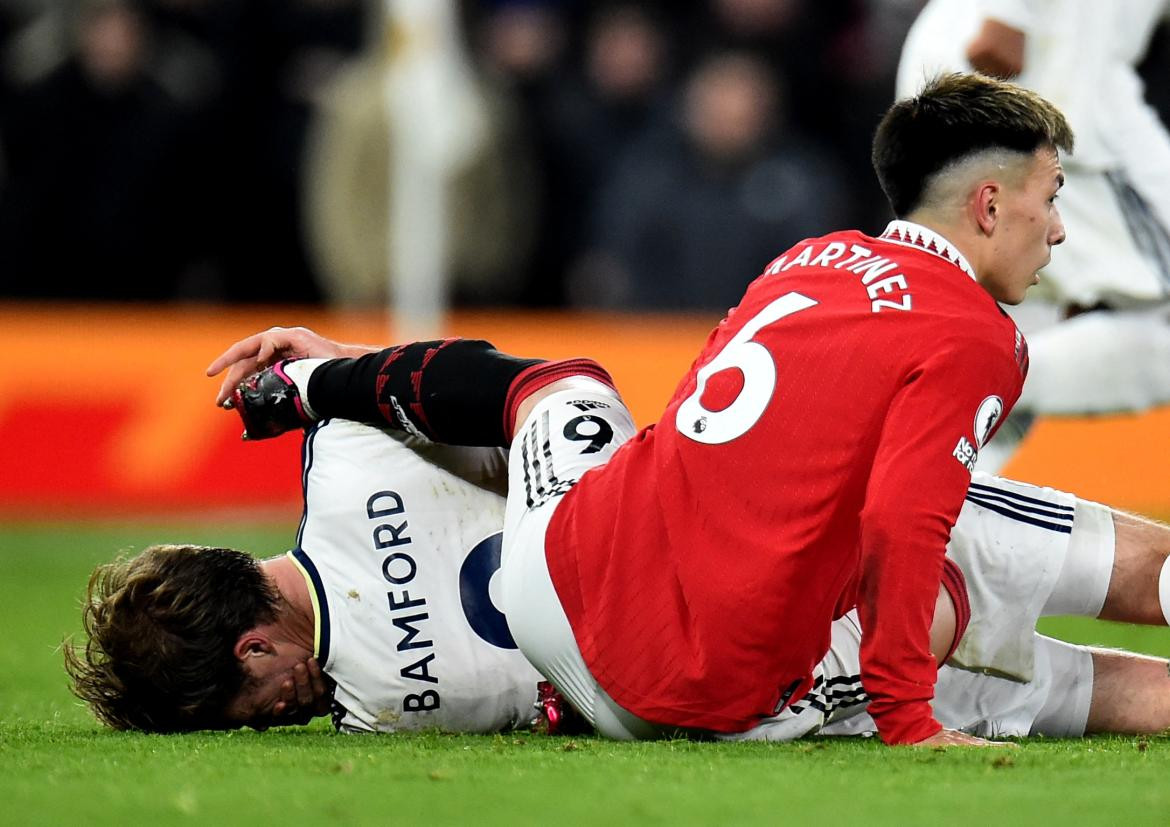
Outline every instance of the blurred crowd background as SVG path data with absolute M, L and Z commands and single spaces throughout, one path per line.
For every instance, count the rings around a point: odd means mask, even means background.
M 442 179 L 444 291 L 453 305 L 725 310 L 771 258 L 800 238 L 847 226 L 878 232 L 890 215 L 869 169 L 869 139 L 879 116 L 891 100 L 898 50 L 922 0 L 714 0 L 683 2 L 476 0 L 452 3 L 442 81 L 391 81 L 394 63 L 420 47 L 420 36 L 387 15 L 393 0 L 0 0 L 0 297 L 14 299 L 313 303 L 366 306 L 385 301 L 416 232 L 394 216 L 435 207 L 426 194 L 412 195 L 411 170 L 434 163 Z M 1152 104 L 1170 112 L 1167 36 L 1160 32 L 1145 64 Z

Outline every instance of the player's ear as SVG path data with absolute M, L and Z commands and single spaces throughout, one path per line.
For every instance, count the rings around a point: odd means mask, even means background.
M 990 236 L 998 223 L 999 215 L 999 207 L 1002 190 L 999 184 L 995 181 L 984 181 L 977 186 L 972 196 L 970 207 L 973 212 L 975 221 L 984 235 Z
M 275 647 L 271 638 L 255 629 L 251 629 L 241 634 L 233 648 L 233 654 L 239 661 L 243 662 L 252 657 L 271 654 L 275 653 Z

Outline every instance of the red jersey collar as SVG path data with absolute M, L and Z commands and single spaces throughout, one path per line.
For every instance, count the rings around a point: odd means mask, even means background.
M 904 220 L 892 220 L 880 237 L 890 242 L 923 249 L 952 263 L 969 276 L 972 280 L 976 280 L 976 275 L 966 259 L 956 247 L 939 234 L 922 225 Z

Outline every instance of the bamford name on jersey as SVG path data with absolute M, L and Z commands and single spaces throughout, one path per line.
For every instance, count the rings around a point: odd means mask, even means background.
M 418 565 L 408 548 L 413 543 L 407 532 L 409 524 L 403 499 L 396 491 L 377 491 L 367 499 L 367 517 L 376 522 L 372 531 L 374 550 L 383 555 L 381 569 L 383 577 L 390 587 L 387 591 L 387 601 L 391 622 L 402 634 L 395 647 L 398 652 L 417 652 L 418 656 L 400 669 L 400 674 L 404 679 L 419 682 L 419 692 L 405 694 L 402 703 L 403 712 L 429 711 L 440 708 L 441 699 L 438 690 L 439 678 L 430 673 L 430 666 L 435 657 L 433 640 L 422 638 L 424 624 L 430 619 L 425 596 L 412 595 L 408 589 L 418 572 Z
M 912 309 L 912 297 L 906 277 L 900 273 L 889 274 L 900 267 L 897 262 L 873 253 L 870 249 L 858 244 L 846 244 L 837 240 L 825 243 L 810 243 L 794 249 L 773 261 L 765 270 L 765 275 L 776 275 L 795 267 L 822 267 L 846 270 L 859 276 L 875 313 L 884 310 L 908 311 Z

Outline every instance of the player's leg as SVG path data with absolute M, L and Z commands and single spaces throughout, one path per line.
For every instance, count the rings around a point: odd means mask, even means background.
M 1060 737 L 1071 737 L 1098 733 L 1131 734 L 1158 733 L 1170 728 L 1170 676 L 1166 659 L 1123 651 L 1077 646 L 1037 635 L 1038 665 L 1037 686 L 1021 688 L 1016 697 L 1025 698 L 1029 692 L 1045 694 L 1044 702 L 1028 733 Z
M 1167 660 L 1124 652 L 1094 649 L 1048 638 L 1028 631 L 1028 643 L 1032 651 L 1030 679 L 1021 681 L 947 665 L 940 667 L 933 705 L 936 718 L 946 727 L 985 737 L 1044 735 L 1052 737 L 1070 737 L 1107 732 L 1125 734 L 1157 732 L 1170 728 L 1170 682 Z M 848 615 L 834 624 L 832 650 L 817 668 L 821 680 L 807 698 L 738 738 L 765 740 L 789 740 L 809 734 L 854 735 L 875 731 L 871 720 L 864 710 L 864 698 L 849 694 L 859 674 L 858 652 L 861 630 Z M 945 589 L 941 591 L 932 634 L 932 650 L 939 656 L 947 622 L 953 622 L 953 607 Z M 1038 551 L 1037 545 L 1022 543 L 1016 550 Z
M 1145 518 L 1119 511 L 1112 511 L 1111 516 L 1115 531 L 1115 552 L 1108 589 L 1102 608 L 1098 615 L 1102 619 L 1150 625 L 1166 625 L 1170 610 L 1170 565 L 1166 562 L 1170 556 L 1170 527 Z
M 1166 308 L 1143 310 L 1090 312 L 1027 334 L 1031 365 L 1023 394 L 991 442 L 980 450 L 977 469 L 995 475 L 1011 458 L 1038 416 L 1079 416 L 1128 411 L 1140 412 L 1170 401 L 1170 322 Z
M 1151 310 L 1099 311 L 1085 313 L 1028 336 L 1031 364 L 1028 381 L 1019 403 L 1027 411 L 1038 416 L 1074 416 L 1145 410 L 1170 400 L 1170 329 L 1164 308 Z
M 1084 559 L 1098 568 L 1086 564 L 1066 577 L 1078 587 L 1074 596 L 1083 603 L 1095 600 L 1095 591 L 1084 596 L 1084 581 L 1102 580 L 1096 610 L 1104 599 L 1112 558 L 1112 529 L 1108 511 L 1088 510 L 1088 518 L 1082 518 L 1076 498 L 1064 492 L 1019 483 L 976 473 L 948 543 L 947 556 L 956 563 L 964 575 L 972 619 L 951 661 L 970 670 L 988 671 L 1026 682 L 1033 678 L 1034 645 L 1033 637 L 1037 620 L 1048 606 L 1057 582 L 1064 579 L 1073 539 L 1086 548 Z M 1110 540 L 1108 548 L 1098 549 L 1101 538 Z
M 813 688 L 805 696 L 746 732 L 714 736 L 719 740 L 751 740 L 788 741 L 815 734 L 849 735 L 876 731 L 872 720 L 865 711 L 868 700 L 861 683 L 860 660 L 861 629 L 856 609 L 832 623 L 830 650 L 813 671 Z M 962 588 L 961 576 L 952 562 L 947 560 L 943 582 L 940 586 L 931 631 L 931 651 L 940 667 L 957 646 L 956 635 L 961 635 L 966 623 L 965 608 L 956 608 L 956 601 L 963 607 L 967 600 L 957 592 Z
M 974 669 L 988 669 L 1023 680 L 1030 680 L 1033 648 L 1029 637 L 1039 616 L 1076 615 L 1135 623 L 1165 625 L 1163 602 L 1170 603 L 1170 570 L 1162 577 L 1170 551 L 1170 528 L 1058 491 L 976 473 L 948 546 L 948 556 L 955 560 L 965 575 L 972 607 L 972 621 L 955 657 L 959 665 Z
M 449 339 L 400 345 L 356 358 L 281 361 L 242 383 L 231 399 L 244 421 L 247 436 L 260 439 L 307 426 L 318 419 L 341 418 L 401 431 L 437 442 L 460 445 L 506 447 L 510 441 L 516 403 L 535 390 L 563 377 L 588 376 L 612 385 L 609 375 L 593 360 L 575 359 L 555 362 L 514 357 L 496 350 L 490 343 L 476 340 Z
M 1117 565 L 1119 550 L 1124 560 L 1132 545 L 1124 543 L 1119 547 L 1114 512 L 1106 506 L 1086 500 L 1073 499 L 1068 536 L 1057 572 L 1041 608 L 1041 616 L 1066 615 L 1097 617 L 1103 612 L 1113 582 L 1113 572 Z
M 1055 640 L 1033 633 L 1031 637 L 1034 671 L 1030 681 L 1020 681 L 959 668 L 949 664 L 940 668 L 932 704 L 935 716 L 944 726 L 984 737 L 1044 735 L 1052 737 L 1078 737 L 1085 734 L 1095 693 L 1094 682 L 1094 657 L 1088 648 Z
M 1035 672 L 1032 680 L 1023 683 L 949 667 L 940 668 L 934 704 L 935 715 L 945 726 L 984 736 L 1037 735 L 1066 738 L 1099 733 L 1130 734 L 1157 733 L 1170 728 L 1170 678 L 1167 660 L 1128 652 L 1089 648 L 1034 634 Z
M 1138 734 L 1163 732 L 1170 727 L 1170 677 L 1167 660 L 1128 652 L 1092 649 L 1093 676 L 1091 705 L 1085 730 L 1087 734 L 1100 733 Z
M 1073 531 L 1061 572 L 1044 607 L 1043 615 L 1069 614 L 1096 617 L 1108 620 L 1149 625 L 1166 625 L 1170 607 L 1170 526 L 1083 500 L 1077 500 Z
M 1043 614 L 1076 614 L 1123 622 L 1157 625 L 1166 625 L 1170 594 L 1170 526 L 1078 499 L 1075 526 L 1060 573 L 1044 607 Z M 1170 677 L 1167 660 L 1128 652 L 1085 648 L 1041 638 L 1051 664 L 1052 697 L 1037 718 L 1034 733 L 1053 735 L 1104 733 L 1132 734 L 1163 731 L 1170 726 Z M 1070 719 L 1068 709 L 1078 710 L 1084 705 L 1085 685 L 1091 686 L 1091 700 L 1083 730 L 1077 731 L 1079 712 Z
M 557 687 L 581 714 L 603 734 L 615 738 L 653 738 L 662 734 L 660 729 L 628 713 L 610 699 L 587 669 L 550 577 L 545 554 L 545 533 L 559 503 L 585 472 L 605 463 L 634 432 L 633 420 L 613 388 L 586 377 L 572 377 L 538 390 L 517 406 L 520 413 L 509 459 L 509 486 L 501 567 L 501 603 L 514 639 L 528 660 Z

